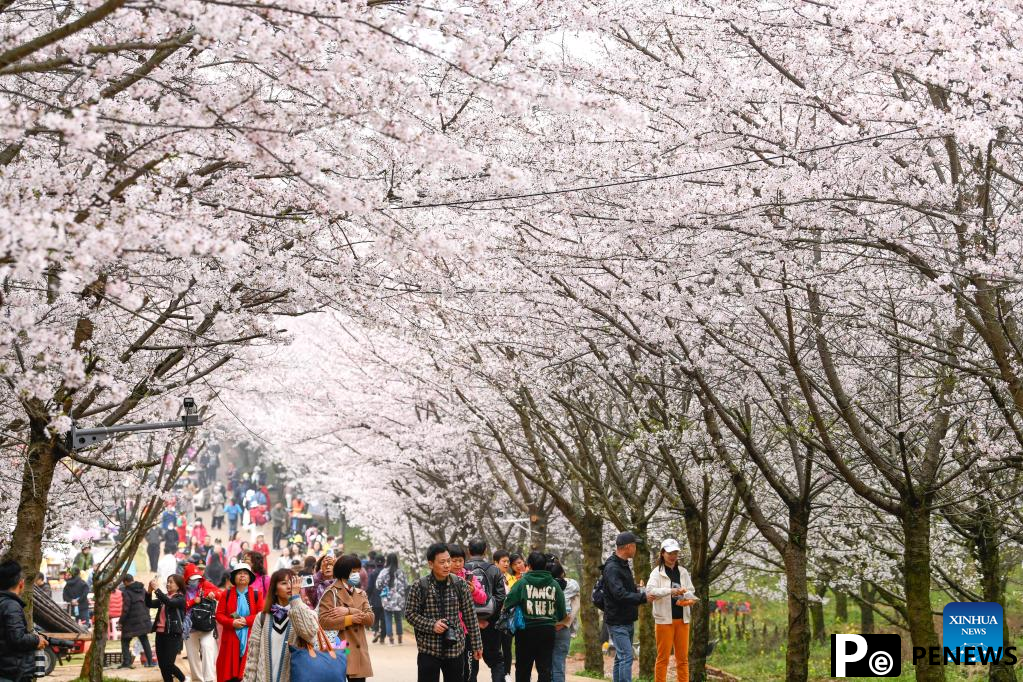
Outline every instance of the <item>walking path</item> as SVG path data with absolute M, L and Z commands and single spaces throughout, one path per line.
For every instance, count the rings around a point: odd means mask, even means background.
M 417 675 L 416 661 L 417 650 L 414 642 L 406 641 L 402 646 L 392 646 L 371 644 L 371 658 L 375 675 L 371 679 L 375 682 L 415 682 Z M 159 682 L 161 678 L 158 668 L 144 668 L 137 664 L 134 669 L 120 669 L 114 668 L 106 671 L 105 677 L 114 678 L 136 682 Z M 81 657 L 75 657 L 72 663 L 59 666 L 45 680 L 55 682 L 69 682 L 77 678 L 81 665 Z M 484 665 L 477 682 L 490 682 L 489 672 Z M 179 667 L 188 675 L 187 662 L 182 654 L 178 661 Z M 567 682 L 583 682 L 593 679 L 570 675 Z M 108 642 L 108 650 L 119 651 L 119 642 Z
M 375 674 L 372 680 L 380 682 L 415 682 L 417 675 L 417 650 L 413 638 L 409 635 L 402 646 L 390 646 L 382 644 L 371 644 L 371 658 Z M 109 677 L 137 682 L 158 682 L 161 678 L 158 668 L 145 668 L 138 664 L 132 669 L 122 669 L 114 668 L 106 671 Z M 69 664 L 59 665 L 48 679 L 57 682 L 66 682 L 77 678 L 81 667 L 81 657 L 77 657 Z M 263 533 L 268 542 L 272 536 L 272 526 L 268 523 L 258 527 L 242 526 L 240 537 L 251 542 L 257 533 Z M 135 560 L 139 578 L 146 582 L 152 577 L 143 546 Z M 211 511 L 198 512 L 212 537 L 221 537 L 226 547 L 227 535 L 226 520 L 224 529 L 211 530 Z M 183 650 L 178 660 L 180 668 L 188 675 L 188 666 Z M 119 641 L 107 641 L 107 652 L 120 651 Z M 273 549 L 267 565 L 274 566 L 281 552 Z M 478 680 L 490 682 L 489 670 L 484 665 Z M 567 682 L 584 682 L 591 679 L 568 674 Z M 573 661 L 569 661 L 569 669 L 580 665 L 573 666 Z M 222 461 L 226 467 L 226 458 Z

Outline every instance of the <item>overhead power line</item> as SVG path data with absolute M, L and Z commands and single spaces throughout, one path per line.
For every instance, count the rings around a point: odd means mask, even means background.
M 615 187 L 682 177 L 764 163 L 775 160 L 790 158 L 891 137 L 918 130 L 917 125 L 908 128 L 830 144 L 738 162 L 660 175 L 652 175 L 595 184 L 518 194 L 509 194 L 478 198 L 389 206 L 389 210 L 405 210 L 441 207 L 462 206 L 511 200 L 535 198 Z

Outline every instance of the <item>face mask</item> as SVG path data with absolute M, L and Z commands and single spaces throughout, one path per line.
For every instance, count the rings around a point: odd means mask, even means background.
M 354 587 L 359 587 L 361 581 L 360 578 L 360 574 L 356 572 L 351 574 L 348 579 L 348 584 Z

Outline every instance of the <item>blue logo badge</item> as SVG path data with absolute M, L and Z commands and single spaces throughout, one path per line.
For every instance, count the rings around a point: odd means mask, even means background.
M 943 609 L 943 643 L 946 663 L 959 657 L 959 663 L 986 663 L 1001 657 L 1003 644 L 1003 610 L 1000 604 L 992 602 L 950 602 Z

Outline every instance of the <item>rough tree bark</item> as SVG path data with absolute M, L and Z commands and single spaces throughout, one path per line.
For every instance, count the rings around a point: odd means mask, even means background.
M 48 499 L 52 481 L 62 450 L 56 442 L 57 437 L 49 434 L 46 428 L 48 420 L 40 404 L 40 416 L 36 414 L 30 417 L 30 439 L 23 469 L 23 477 L 19 499 L 17 519 L 4 556 L 4 560 L 15 559 L 29 574 L 37 569 L 42 563 L 42 539 L 44 535 Z M 33 581 L 27 580 L 22 597 L 26 604 L 26 614 L 31 624 L 32 616 L 32 599 Z M 34 406 L 28 405 L 29 409 L 35 412 Z
M 590 599 L 594 585 L 600 573 L 600 567 L 603 562 L 603 519 L 598 515 L 588 512 L 582 514 L 576 528 L 580 535 L 583 563 L 583 570 L 580 577 L 581 599 L 581 617 L 585 654 L 585 670 L 592 674 L 599 674 L 602 678 L 604 671 L 604 659 L 601 647 L 600 624 L 600 614 Z
M 924 500 L 914 503 L 908 503 L 901 520 L 904 534 L 904 581 L 907 617 L 911 636 L 914 647 L 923 647 L 927 649 L 938 646 L 938 638 L 935 631 L 930 599 L 930 535 L 931 515 L 928 503 Z M 926 655 L 915 667 L 917 682 L 939 682 L 945 679 L 943 665 L 930 665 Z

